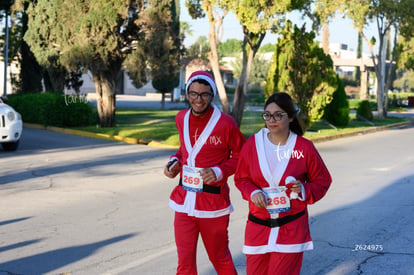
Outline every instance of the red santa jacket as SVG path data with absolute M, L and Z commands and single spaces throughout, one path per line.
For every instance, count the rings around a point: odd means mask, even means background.
M 241 148 L 245 140 L 233 118 L 230 116 L 221 112 L 216 109 L 216 115 L 220 116 L 210 135 L 206 137 L 202 141 L 202 146 L 195 158 L 194 166 L 200 168 L 216 167 L 220 169 L 222 173 L 222 179 L 216 182 L 210 183 L 211 186 L 215 186 L 220 188 L 220 193 L 216 194 L 207 192 L 196 193 L 192 192 L 188 192 L 179 185 L 175 187 L 170 196 L 169 205 L 173 210 L 186 213 L 192 216 L 206 218 L 217 217 L 231 213 L 233 210 L 230 200 L 229 193 L 229 187 L 227 183 L 228 177 L 234 174 L 237 164 Z M 185 116 L 189 114 L 189 137 L 192 147 L 199 139 L 200 135 L 213 115 L 214 107 L 210 107 L 206 116 L 194 116 L 187 110 L 180 111 L 176 116 L 176 124 L 179 134 L 181 146 L 173 157 L 177 157 L 182 167 L 188 164 L 189 155 L 185 143 L 184 129 L 185 123 Z
M 309 230 L 307 204 L 313 204 L 322 198 L 327 191 L 331 183 L 331 177 L 323 161 L 312 142 L 292 133 L 296 139 L 291 156 L 283 173 L 280 177 L 279 187 L 285 185 L 285 180 L 288 176 L 292 176 L 303 183 L 304 188 L 303 201 L 296 199 L 291 200 L 290 211 L 278 214 L 280 218 L 306 211 L 305 215 L 280 227 L 272 228 L 249 221 L 247 223 L 245 234 L 245 245 L 242 251 L 246 254 L 260 254 L 274 251 L 277 252 L 299 252 L 313 248 Z M 235 175 L 235 185 L 241 192 L 243 198 L 249 202 L 249 212 L 259 219 L 265 220 L 271 218 L 266 208 L 258 208 L 250 199 L 251 193 L 256 190 L 262 190 L 262 188 L 270 186 L 263 175 L 260 167 L 256 141 L 259 136 L 256 134 L 248 139 L 241 152 L 237 169 Z M 268 131 L 266 128 L 261 131 Z

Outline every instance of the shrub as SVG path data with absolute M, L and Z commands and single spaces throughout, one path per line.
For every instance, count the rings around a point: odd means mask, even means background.
M 324 114 L 324 118 L 331 123 L 336 126 L 342 127 L 348 125 L 349 119 L 349 105 L 342 80 L 337 76 L 337 82 L 338 86 L 337 90 L 333 94 L 333 98 L 331 102 L 325 107 Z
M 52 93 L 32 93 L 30 94 L 10 95 L 8 103 L 20 113 L 24 122 L 41 124 L 47 126 L 70 127 L 94 125 L 97 120 L 97 115 L 93 108 L 86 101 L 70 96 L 71 98 L 68 102 L 67 95 Z
M 368 100 L 364 100 L 360 102 L 357 109 L 357 115 L 366 119 L 373 121 L 373 114 L 370 106 L 370 102 Z

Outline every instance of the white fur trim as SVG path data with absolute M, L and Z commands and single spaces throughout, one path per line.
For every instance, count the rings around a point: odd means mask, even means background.
M 196 75 L 190 78 L 187 83 L 186 86 L 186 92 L 188 92 L 189 86 L 196 80 L 204 80 L 208 82 L 211 87 L 213 91 L 214 96 L 215 95 L 217 94 L 217 90 L 216 85 L 214 81 L 214 80 L 207 76 L 202 74 L 198 75 Z
M 232 213 L 234 210 L 233 205 L 231 204 L 226 208 L 214 211 L 197 210 L 193 209 L 192 208 L 190 212 L 189 213 L 185 204 L 183 205 L 178 204 L 174 201 L 170 199 L 169 202 L 169 207 L 173 210 L 177 212 L 183 213 L 187 213 L 189 216 L 193 216 L 199 218 L 212 218 L 219 217 Z
M 276 244 L 272 245 L 254 246 L 248 246 L 244 245 L 242 250 L 244 254 L 262 254 L 274 252 L 291 253 L 297 253 L 310 250 L 313 250 L 313 243 L 314 242 L 310 241 L 308 242 L 297 244 Z

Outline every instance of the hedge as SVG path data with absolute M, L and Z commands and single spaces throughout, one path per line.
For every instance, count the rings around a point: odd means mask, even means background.
M 47 93 L 34 93 L 10 95 L 8 98 L 8 104 L 21 114 L 23 122 L 40 124 L 46 126 L 69 127 L 85 126 L 97 124 L 97 114 L 93 107 L 88 103 L 84 97 L 78 97 L 70 95 L 66 95 L 46 92 Z
M 360 102 L 359 103 L 357 110 L 357 115 L 366 119 L 370 121 L 373 121 L 374 118 L 373 115 L 370 105 L 370 103 L 368 100 L 364 100 Z

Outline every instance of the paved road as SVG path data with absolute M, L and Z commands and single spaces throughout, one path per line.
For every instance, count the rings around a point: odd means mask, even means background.
M 172 227 L 172 212 L 167 205 L 167 198 L 176 181 L 162 177 L 161 173 L 164 163 L 173 150 L 125 144 L 25 128 L 20 148 L 17 152 L 0 152 L 0 261 L 0 274 L 61 274 L 66 272 L 73 274 L 175 274 L 176 256 Z M 325 199 L 310 207 L 311 219 L 311 232 L 314 240 L 315 250 L 305 253 L 302 274 L 414 274 L 414 222 L 411 217 L 414 209 L 414 176 L 412 170 L 414 163 L 413 128 L 390 130 L 373 134 L 352 137 L 316 144 L 333 175 L 334 182 Z M 245 259 L 241 251 L 247 208 L 238 191 L 233 188 L 231 194 L 236 210 L 232 215 L 229 229 L 231 249 L 240 275 L 245 273 Z M 215 274 L 200 242 L 198 258 L 200 275 Z

